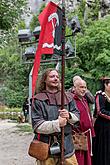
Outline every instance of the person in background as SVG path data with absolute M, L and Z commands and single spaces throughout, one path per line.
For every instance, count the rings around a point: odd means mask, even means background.
M 95 98 L 92 94 L 88 89 L 86 89 L 85 96 L 84 96 L 86 99 L 89 105 L 90 104 L 94 104 L 95 102 Z M 81 80 L 83 79 L 79 76 L 77 75 L 73 77 L 73 87 L 68 90 L 72 93 L 74 93 L 74 84 L 76 80 Z
M 25 120 L 26 123 L 28 121 L 29 113 L 29 106 L 28 97 L 27 97 L 24 102 L 23 104 L 23 108 L 22 111 L 23 109 L 23 113 Z
M 88 103 L 85 97 L 86 89 L 87 91 L 87 86 L 85 81 L 81 79 L 78 79 L 74 81 L 74 92 L 73 97 L 78 108 L 80 112 L 80 122 L 79 127 L 74 129 L 74 128 L 73 126 L 73 131 L 75 131 L 79 133 L 84 133 L 87 137 L 87 144 L 88 148 L 87 151 L 81 150 L 76 150 L 75 153 L 78 163 L 78 165 L 92 165 L 92 137 L 95 136 L 94 131 L 91 115 Z
M 71 94 L 64 93 L 64 109 L 61 110 L 61 100 L 60 81 L 58 71 L 52 68 L 48 69 L 42 74 L 41 79 L 39 85 L 39 91 L 35 96 L 32 105 L 32 125 L 34 130 L 35 136 L 35 138 L 40 139 L 38 140 L 49 143 L 48 142 L 49 137 L 51 137 L 50 146 L 51 146 L 53 142 L 52 141 L 55 137 L 60 145 L 61 147 L 61 128 L 64 127 L 64 150 L 65 164 L 68 165 L 78 165 L 77 162 L 75 155 L 75 151 L 72 138 L 72 125 L 77 122 L 79 121 L 80 115 L 79 111 L 76 107 L 72 97 L 71 98 Z M 61 153 L 55 154 L 51 154 L 51 152 L 49 153 L 49 157 L 47 160 L 41 161 L 37 160 L 37 165 L 60 165 L 61 155 Z
M 104 77 L 101 81 L 101 86 L 102 86 L 100 91 L 96 92 L 95 102 L 95 106 L 94 117 L 96 118 L 94 126 L 96 136 L 95 139 L 93 149 L 94 147 L 93 154 L 93 165 L 110 165 L 110 77 Z

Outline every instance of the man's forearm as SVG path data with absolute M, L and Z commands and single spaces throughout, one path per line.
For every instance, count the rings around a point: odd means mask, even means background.
M 61 130 L 59 124 L 59 120 L 57 119 L 58 120 L 46 121 L 44 122 L 35 130 L 39 133 L 46 134 L 50 134 L 56 132 L 60 132 Z

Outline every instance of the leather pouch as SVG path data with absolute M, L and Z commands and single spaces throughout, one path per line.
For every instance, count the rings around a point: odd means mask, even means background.
M 49 150 L 49 144 L 43 142 L 38 140 L 33 140 L 30 144 L 28 152 L 29 155 L 39 160 L 46 160 L 48 158 Z
M 88 149 L 88 145 L 87 136 L 83 133 L 79 133 L 75 132 L 73 135 L 73 141 L 75 149 L 76 150 L 80 150 L 87 151 Z

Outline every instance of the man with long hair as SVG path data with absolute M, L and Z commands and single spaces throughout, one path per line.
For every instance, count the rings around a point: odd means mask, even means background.
M 38 89 L 38 93 L 35 96 L 32 105 L 32 125 L 34 130 L 35 136 L 35 138 L 41 141 L 46 142 L 48 143 L 50 138 L 50 147 L 51 149 L 53 143 L 57 141 L 57 144 L 61 147 L 61 127 L 64 127 L 64 150 L 65 164 L 68 165 L 78 165 L 74 153 L 75 151 L 72 139 L 72 128 L 71 128 L 73 124 L 79 121 L 79 112 L 75 105 L 72 97 L 71 94 L 64 93 L 64 109 L 61 109 L 61 91 L 60 89 L 61 87 L 59 75 L 57 70 L 53 69 L 49 68 L 51 69 L 48 69 L 42 74 Z M 37 161 L 37 165 L 60 165 L 61 153 L 60 154 L 61 149 L 60 150 L 59 148 L 58 153 L 54 153 L 50 150 L 48 159 L 42 161 L 38 160 Z

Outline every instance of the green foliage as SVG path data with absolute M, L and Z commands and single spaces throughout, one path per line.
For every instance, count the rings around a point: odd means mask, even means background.
M 92 24 L 92 21 L 97 20 L 98 20 L 100 8 L 100 1 L 99 0 L 95 0 L 90 2 L 89 1 L 90 5 L 89 4 L 87 8 L 85 8 L 86 16 L 86 18 L 85 23 L 88 24 Z
M 35 28 L 36 27 L 40 25 L 38 19 L 38 14 L 35 14 L 35 16 L 34 14 L 30 23 L 30 28 L 32 32 Z
M 84 35 L 80 34 L 78 35 L 77 40 L 77 54 L 80 59 L 81 59 L 81 63 L 80 67 L 86 72 L 91 72 L 92 77 L 93 76 L 96 76 L 96 78 L 98 78 L 105 74 L 109 74 L 110 72 L 110 53 L 109 55 L 110 49 L 110 15 L 109 17 L 96 21 L 95 21 L 85 29 L 85 31 Z M 97 72 L 97 75 L 96 74 Z
M 1 61 L 0 65 L 1 71 L 0 69 L 1 75 L 1 80 L 2 88 L 0 92 L 1 92 L 1 100 L 5 102 L 4 103 L 10 107 L 18 107 L 22 106 L 24 98 L 28 95 L 28 77 L 30 70 L 30 66 L 27 65 L 27 66 L 22 65 L 21 61 L 20 63 L 19 48 L 17 44 L 17 40 L 16 42 L 12 41 L 10 41 L 5 49 L 0 49 L 0 57 Z
M 33 132 L 32 127 L 30 124 L 25 124 L 27 123 L 18 125 L 16 126 L 18 127 L 20 132 L 24 132 L 31 133 Z
M 15 30 L 12 29 L 8 31 L 2 30 L 0 30 L 0 48 L 2 48 L 2 49 L 7 46 L 8 46 L 8 42 L 11 41 L 15 40 L 16 36 L 17 37 L 15 33 Z M 11 46 L 12 46 L 12 45 L 11 44 Z
M 7 119 L 14 120 L 18 120 L 18 115 L 17 114 L 13 114 L 13 116 L 10 112 L 6 114 L 5 113 L 1 113 L 0 115 L 0 119 Z
M 18 39 L 17 33 L 16 33 L 19 28 L 25 28 L 25 24 L 23 20 L 19 21 L 19 24 L 18 21 L 24 11 L 24 5 L 26 8 L 26 1 L 24 0 L 16 1 L 16 5 L 13 7 L 14 3 L 15 5 L 15 1 L 9 0 L 6 2 L 4 1 L 0 2 L 3 5 L 0 5 L 2 14 L 2 16 L 0 19 L 0 28 L 2 29 L 0 37 L 0 47 L 1 45 L 0 54 L 0 60 L 1 58 L 0 67 L 0 71 L 1 75 L 0 84 L 1 88 L 0 89 L 1 94 L 0 99 L 4 104 L 10 107 L 21 107 L 23 103 L 24 99 L 24 98 L 28 96 L 28 78 L 32 65 L 24 65 L 20 62 L 20 58 L 21 52 L 18 46 L 17 37 Z M 38 14 L 35 18 L 34 16 L 34 26 L 37 22 L 35 19 L 36 17 L 38 20 Z M 6 24 L 3 23 L 4 19 Z M 6 18 L 4 15 L 5 12 Z M 18 26 L 17 24 L 18 22 Z M 13 26 L 13 30 L 12 28 Z
M 45 3 L 43 4 L 42 4 L 39 10 L 39 14 L 42 12 L 45 7 Z
M 85 72 L 82 76 L 82 78 L 86 81 L 88 89 L 93 93 L 91 94 L 94 94 L 95 96 L 96 92 L 96 91 L 100 90 L 100 81 L 96 79 L 94 78 L 96 77 L 88 77 L 88 75 L 85 75 Z
M 65 89 L 68 89 L 73 86 L 73 84 L 72 80 L 75 75 L 77 75 L 81 76 L 84 72 L 83 70 L 77 67 L 78 68 L 74 67 L 76 68 L 66 68 L 65 73 L 66 73 L 65 76 Z
M 7 30 L 11 29 L 18 21 L 19 18 L 21 18 L 21 14 L 25 13 L 24 12 L 24 6 L 26 6 L 26 0 L 16 0 L 18 1 L 14 0 L 1 0 L 0 3 L 0 29 Z
M 9 44 L 7 43 L 11 40 L 14 40 L 16 36 L 15 37 L 15 32 L 19 27 L 23 27 L 24 29 L 25 25 L 25 24 L 23 20 L 22 21 L 20 20 L 24 13 L 26 12 L 27 8 L 27 1 L 25 0 L 1 0 L 0 3 L 0 48 L 3 48 Z
M 1 106 L 0 108 L 0 112 L 17 112 L 15 113 L 20 112 L 21 112 L 21 108 L 15 108 L 17 107 L 11 108 L 5 106 Z
M 18 30 L 19 29 L 26 29 L 26 25 L 24 20 L 20 20 L 17 27 L 17 32 Z

